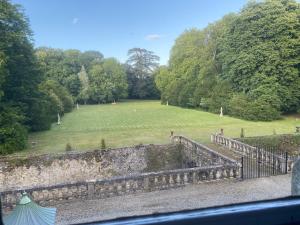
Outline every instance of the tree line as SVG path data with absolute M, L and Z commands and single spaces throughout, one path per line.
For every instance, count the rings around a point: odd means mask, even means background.
M 300 63 L 300 4 L 294 0 L 279 0 L 251 1 L 237 14 L 232 13 L 200 30 L 196 29 L 187 30 L 177 38 L 171 51 L 168 65 L 159 67 L 159 57 L 147 49 L 135 48 L 129 50 L 127 63 L 122 64 L 114 58 L 104 58 L 103 54 L 97 51 L 64 50 L 44 47 L 35 49 L 28 20 L 19 5 L 14 5 L 8 0 L 0 0 L 0 154 L 10 153 L 26 148 L 28 132 L 50 129 L 52 123 L 56 121 L 58 114 L 62 116 L 74 108 L 74 103 L 85 104 L 109 103 L 124 98 L 152 99 L 161 98 L 162 103 L 186 107 L 198 108 L 219 114 L 221 106 L 225 114 L 250 120 L 269 120 L 278 119 L 282 113 L 296 113 L 300 107 L 300 79 L 299 75 Z
M 153 72 L 158 66 L 159 57 L 152 52 L 145 49 L 135 48 L 128 51 L 128 63 L 122 64 L 114 58 L 104 58 L 103 54 L 97 51 L 64 50 L 44 47 L 34 49 L 32 35 L 27 17 L 24 14 L 21 6 L 13 4 L 8 0 L 0 0 L 0 127 L 0 154 L 6 154 L 26 148 L 28 132 L 39 131 L 50 129 L 52 123 L 56 121 L 58 116 L 62 116 L 74 108 L 74 103 L 85 104 L 96 104 L 113 102 L 123 98 L 160 98 L 154 82 Z
M 264 1 L 251 1 L 243 7 L 239 13 L 232 13 L 200 30 L 196 29 L 187 30 L 177 38 L 170 54 L 169 65 L 160 67 L 156 72 L 155 80 L 157 86 L 161 93 L 161 102 L 184 107 L 198 107 L 214 113 L 220 113 L 221 106 L 224 113 L 237 117 L 249 120 L 261 120 L 266 121 L 278 119 L 282 113 L 290 113 L 297 112 L 300 107 L 300 79 L 299 75 L 300 61 L 300 18 L 299 3 L 293 0 L 268 0 Z

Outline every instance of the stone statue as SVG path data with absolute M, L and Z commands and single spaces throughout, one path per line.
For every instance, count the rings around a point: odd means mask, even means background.
M 292 173 L 291 186 L 291 194 L 294 196 L 300 196 L 300 160 L 298 159 L 295 163 L 293 167 Z
M 57 124 L 60 125 L 61 123 L 61 121 L 59 113 L 58 112 L 58 116 L 57 119 L 58 117 Z
M 77 111 L 79 108 L 79 104 L 77 102 Z
M 166 105 L 168 106 L 169 105 L 167 100 Z
M 223 117 L 223 108 L 221 106 L 220 111 L 220 117 Z

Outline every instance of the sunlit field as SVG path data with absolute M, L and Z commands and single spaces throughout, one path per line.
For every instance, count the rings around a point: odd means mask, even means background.
M 241 128 L 244 128 L 246 136 L 271 135 L 275 132 L 278 134 L 283 133 L 294 133 L 296 124 L 300 124 L 296 119 L 291 117 L 271 122 L 250 122 L 225 116 L 221 117 L 218 115 L 202 111 L 171 106 L 161 105 L 159 101 L 129 101 L 118 103 L 115 105 L 110 104 L 102 105 L 81 105 L 79 109 L 65 115 L 62 119 L 61 125 L 53 124 L 51 130 L 29 134 L 28 149 L 18 154 L 37 153 L 63 152 L 67 143 L 70 143 L 74 150 L 79 151 L 93 150 L 100 147 L 101 139 L 105 139 L 106 144 L 109 148 L 142 144 L 163 144 L 169 142 L 170 131 L 174 131 L 175 134 L 182 134 L 201 142 L 206 143 L 210 141 L 210 134 L 219 131 L 222 127 L 226 136 L 235 137 L 239 137 Z M 36 142 L 35 147 L 32 147 L 32 142 Z

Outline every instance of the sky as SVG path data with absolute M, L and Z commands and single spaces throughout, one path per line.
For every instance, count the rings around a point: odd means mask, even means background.
M 177 37 L 187 29 L 194 28 L 204 28 L 209 24 L 221 18 L 226 14 L 232 12 L 237 12 L 246 4 L 247 0 L 10 0 L 14 3 L 21 4 L 25 11 L 26 16 L 29 18 L 34 40 L 35 47 L 45 46 L 49 47 L 65 49 L 94 50 L 100 51 L 106 57 L 114 57 L 123 63 L 127 60 L 127 51 L 131 48 L 135 47 L 144 48 L 152 51 L 161 58 L 160 61 L 161 65 L 167 64 L 170 51 Z

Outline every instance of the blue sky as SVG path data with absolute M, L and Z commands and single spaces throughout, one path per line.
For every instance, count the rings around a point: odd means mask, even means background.
M 161 57 L 161 64 L 166 64 L 168 60 L 170 50 L 173 45 L 176 38 L 186 29 L 193 28 L 203 28 L 209 23 L 216 21 L 229 12 L 238 12 L 247 1 L 245 0 L 12 0 L 13 3 L 21 4 L 25 10 L 25 14 L 29 17 L 32 31 L 33 29 L 35 47 L 44 46 L 66 49 L 78 49 L 82 51 L 89 50 L 97 50 L 103 53 L 105 57 L 115 57 L 122 62 L 126 62 L 128 49 L 135 47 L 145 48 L 154 52 Z

